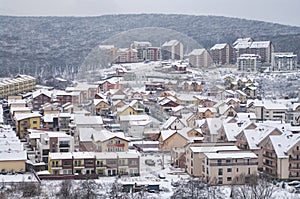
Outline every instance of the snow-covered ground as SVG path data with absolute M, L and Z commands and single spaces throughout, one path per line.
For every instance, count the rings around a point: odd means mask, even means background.
M 120 177 L 100 177 L 94 181 L 98 185 L 96 190 L 94 190 L 96 193 L 102 195 L 109 194 L 111 191 L 112 184 L 116 182 L 120 183 L 124 182 L 128 182 L 140 184 L 159 184 L 161 191 L 156 193 L 151 193 L 145 192 L 141 195 L 142 194 L 136 193 L 132 194 L 131 198 L 140 198 L 165 199 L 170 198 L 173 194 L 176 188 L 172 186 L 172 182 L 182 181 L 187 180 L 190 178 L 188 175 L 183 173 L 182 169 L 173 168 L 170 164 L 171 159 L 169 155 L 160 153 L 156 153 L 152 154 L 142 154 L 140 164 L 141 162 L 141 167 L 140 176 L 136 177 L 130 177 L 124 176 Z M 35 198 L 45 197 L 54 199 L 57 198 L 57 194 L 60 190 L 61 185 L 62 181 L 49 181 L 43 180 L 41 184 L 42 191 L 40 196 Z M 295 192 L 295 188 L 286 184 L 283 187 L 281 182 L 277 185 L 279 186 L 275 186 L 272 198 L 281 199 L 293 199 L 300 198 L 300 194 L 292 193 Z M 26 181 L 37 182 L 32 174 L 27 174 L 23 175 L 17 174 L 19 175 L 0 175 L 0 181 L 1 179 L 3 184 L 1 184 L 9 187 L 9 183 L 3 183 L 4 182 L 21 182 Z M 221 197 L 226 199 L 230 199 L 231 187 L 229 186 L 224 186 L 222 187 L 218 187 L 219 193 L 221 193 Z M 77 180 L 72 183 L 76 191 L 79 187 L 83 181 Z M 144 161 L 148 159 L 155 161 L 155 166 L 146 165 Z M 160 179 L 158 175 L 165 176 L 165 179 Z M 19 194 L 20 197 L 20 193 L 15 193 Z

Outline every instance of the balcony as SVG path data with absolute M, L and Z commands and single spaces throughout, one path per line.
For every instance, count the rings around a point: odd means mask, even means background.
M 269 154 L 263 154 L 263 157 L 271 159 L 276 159 L 276 157 Z
M 296 162 L 300 163 L 300 159 L 294 158 L 289 158 L 289 161 L 292 162 Z
M 276 168 L 276 165 L 272 165 L 265 162 L 263 162 L 263 165 L 266 167 L 268 167 L 272 169 Z
M 248 162 L 250 163 L 246 162 L 231 162 L 229 163 L 211 163 L 208 165 L 213 166 L 231 166 L 246 165 L 258 165 L 258 162 Z
M 61 168 L 63 166 L 59 164 L 52 164 L 52 168 L 54 169 L 57 168 Z
M 123 147 L 126 145 L 123 143 L 119 143 L 121 144 L 107 144 L 107 147 Z
M 69 148 L 71 146 L 68 144 L 59 144 L 59 147 L 62 148 Z

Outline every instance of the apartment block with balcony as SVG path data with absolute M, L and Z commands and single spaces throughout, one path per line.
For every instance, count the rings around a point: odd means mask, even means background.
M 133 63 L 138 62 L 138 51 L 135 49 L 124 48 L 120 48 L 117 50 L 116 57 L 116 63 Z
M 270 64 L 271 62 L 271 56 L 274 51 L 274 47 L 271 41 L 253 41 L 253 39 L 249 38 L 241 38 L 237 40 L 236 40 L 233 45 L 235 50 L 236 50 L 237 57 L 239 57 L 243 54 L 252 54 L 259 55 L 261 58 L 261 62 Z
M 0 98 L 2 98 L 7 97 L 11 95 L 15 95 L 20 93 L 30 91 L 35 89 L 36 85 L 36 78 L 26 75 L 17 75 L 16 78 L 8 80 L 1 81 L 0 84 Z
M 51 103 L 52 99 L 52 93 L 50 91 L 44 90 L 38 90 L 34 92 L 33 91 L 32 98 L 32 106 L 34 111 L 39 111 L 42 107 L 43 105 L 47 103 Z
M 233 152 L 222 152 L 204 153 L 204 158 L 202 161 L 202 168 L 203 166 L 202 173 L 203 177 L 207 179 L 207 181 L 211 184 L 228 185 L 241 183 L 240 175 L 248 176 L 257 174 L 258 170 L 258 157 L 254 153 L 245 151 L 235 151 Z
M 281 121 L 285 121 L 287 110 L 288 112 L 288 108 L 283 104 L 277 103 L 267 100 L 254 100 L 248 104 L 248 109 L 250 113 L 255 113 L 257 120 L 264 121 L 264 120 Z
M 136 41 L 134 41 L 130 46 L 131 49 L 133 49 L 137 50 L 137 55 L 138 61 L 147 61 L 145 60 L 152 61 L 156 61 L 160 60 L 160 48 L 158 47 L 152 47 L 152 44 L 149 42 L 142 41 L 144 42 Z
M 273 178 L 284 180 L 300 180 L 300 135 L 294 134 L 288 132 L 281 135 L 274 136 L 270 136 L 263 148 L 263 172 Z
M 212 58 L 210 54 L 206 49 L 202 48 L 203 49 L 195 49 L 188 55 L 189 59 L 189 64 L 193 67 L 201 68 L 205 68 L 213 65 L 214 63 Z
M 202 162 L 204 159 L 204 153 L 213 152 L 211 153 L 226 151 L 239 151 L 239 149 L 231 143 L 212 143 L 206 142 L 208 143 L 190 143 L 186 145 L 185 150 L 185 164 L 187 173 L 192 176 L 197 177 L 201 177 L 203 176 L 203 172 L 204 166 Z
M 235 51 L 233 47 L 229 44 L 227 43 L 223 43 L 221 44 L 216 44 L 210 49 L 210 53 L 215 64 L 218 65 L 234 64 L 236 61 L 235 55 Z
M 172 40 L 165 42 L 161 47 L 161 55 L 163 60 L 182 60 L 184 56 L 183 44 L 180 41 L 176 40 Z
M 28 132 L 27 133 L 27 129 L 39 129 L 41 126 L 41 120 L 42 114 L 41 116 L 38 112 L 34 112 L 32 113 L 20 114 L 16 114 L 14 117 L 15 124 L 16 126 L 16 133 L 19 138 L 25 138 Z
M 242 54 L 241 56 L 237 58 L 237 64 L 238 70 L 249 72 L 258 72 L 261 68 L 261 57 L 259 55 L 251 54 Z
M 64 132 L 43 132 L 41 131 L 40 135 L 40 139 L 37 140 L 37 150 L 39 154 L 40 161 L 47 163 L 48 161 L 48 156 L 49 152 L 73 152 L 74 150 L 74 139 L 72 136 L 68 135 Z
M 292 52 L 284 52 L 286 53 L 280 52 L 282 53 L 272 53 L 272 57 L 271 68 L 272 71 L 290 71 L 297 70 L 297 54 L 293 54 Z
M 109 152 L 77 152 L 55 153 L 51 153 L 50 151 L 49 155 L 48 170 L 51 174 L 57 175 L 66 174 L 97 174 L 100 176 L 110 176 L 125 175 L 136 176 L 140 174 L 140 156 L 138 152 L 119 152 L 115 153 Z

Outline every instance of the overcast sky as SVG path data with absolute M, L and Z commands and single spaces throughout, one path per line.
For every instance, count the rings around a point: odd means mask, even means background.
M 107 14 L 145 13 L 169 13 L 184 14 L 207 15 L 213 15 L 235 17 L 249 19 L 259 20 L 284 24 L 300 26 L 300 0 L 0 0 L 0 15 L 34 16 L 97 16 Z

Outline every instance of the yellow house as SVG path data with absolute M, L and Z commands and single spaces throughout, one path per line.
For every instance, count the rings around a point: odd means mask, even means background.
M 20 171 L 25 172 L 25 163 L 27 159 L 27 155 L 26 151 L 19 151 L 9 150 L 7 151 L 1 151 L 0 160 L 0 171 L 4 171 L 9 172 L 11 171 L 18 172 Z
M 27 129 L 37 129 L 41 127 L 41 115 L 37 112 L 32 112 L 34 113 L 24 114 L 16 114 L 14 118 L 14 119 L 16 126 L 16 132 L 20 139 L 21 138 L 25 138 L 25 137 L 27 134 Z
M 126 105 L 122 107 L 117 109 L 117 113 L 118 119 L 119 121 L 120 116 L 131 115 L 137 115 L 138 113 L 138 111 L 137 111 L 132 107 L 128 105 Z
M 99 115 L 104 115 L 108 113 L 110 109 L 110 105 L 108 101 L 104 99 L 94 99 L 94 109 L 96 114 Z

